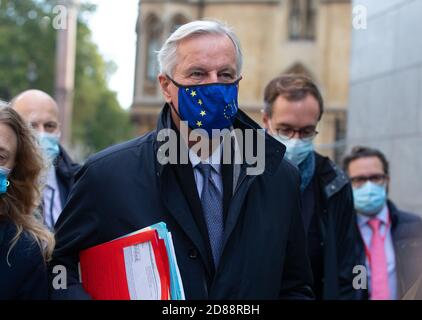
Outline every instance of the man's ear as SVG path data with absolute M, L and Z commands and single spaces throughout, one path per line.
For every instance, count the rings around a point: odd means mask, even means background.
M 269 123 L 270 119 L 267 113 L 263 110 L 262 113 L 262 117 L 263 125 L 265 129 L 269 130 Z
M 168 103 L 172 102 L 171 99 L 170 89 L 169 89 L 171 82 L 165 75 L 161 74 L 159 75 L 158 76 L 158 80 L 160 84 L 161 90 L 162 92 L 166 102 Z
M 240 89 L 240 85 L 242 78 L 243 80 L 243 75 L 241 75 L 239 76 L 237 81 L 238 81 L 237 85 L 238 91 Z

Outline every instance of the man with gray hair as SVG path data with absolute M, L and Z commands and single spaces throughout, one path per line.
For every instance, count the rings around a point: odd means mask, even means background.
M 52 265 L 61 265 L 67 267 L 67 290 L 52 289 L 53 298 L 89 298 L 78 279 L 78 266 L 79 254 L 82 250 L 114 239 L 159 222 L 165 222 L 172 236 L 186 299 L 309 299 L 313 297 L 311 289 L 311 272 L 306 250 L 305 234 L 300 212 L 299 176 L 297 170 L 283 158 L 285 147 L 267 134 L 238 108 L 237 95 L 241 77 L 242 55 L 238 38 L 227 26 L 215 21 L 194 21 L 178 28 L 164 43 L 158 55 L 161 70 L 158 79 L 166 102 L 159 117 L 156 130 L 141 137 L 103 151 L 89 159 L 77 175 L 76 185 L 57 224 L 57 244 Z M 221 161 L 227 155 L 252 152 L 260 149 L 265 166 L 260 174 L 248 174 L 254 163 Z M 240 136 L 247 131 L 251 133 L 251 139 L 229 139 L 229 145 L 236 144 L 237 148 L 225 150 L 218 130 L 236 131 Z M 176 137 L 176 161 L 162 161 L 167 151 L 174 152 L 167 144 L 172 138 L 171 131 Z M 211 149 L 198 149 L 196 141 L 190 140 L 192 134 Z
M 5 101 L 0 99 L 0 108 L 3 107 L 9 106 L 7 105 L 9 104 Z

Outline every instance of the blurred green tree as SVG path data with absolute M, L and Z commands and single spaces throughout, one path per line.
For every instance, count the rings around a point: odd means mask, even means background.
M 57 3 L 53 0 L 0 0 L 0 99 L 9 100 L 21 91 L 31 88 L 41 89 L 54 96 L 55 56 L 56 32 L 52 25 L 54 18 L 53 8 Z M 83 3 L 80 9 L 78 21 L 74 106 L 72 136 L 72 144 L 76 145 L 87 153 L 97 151 L 111 145 L 132 137 L 134 132 L 129 120 L 128 112 L 122 109 L 117 99 L 116 94 L 108 88 L 107 81 L 116 68 L 114 64 L 104 60 L 92 39 L 87 20 L 96 8 L 93 4 Z

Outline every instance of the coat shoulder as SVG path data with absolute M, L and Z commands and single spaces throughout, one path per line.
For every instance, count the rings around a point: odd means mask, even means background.
M 422 247 L 422 221 L 421 217 L 416 214 L 403 211 L 399 209 L 389 200 L 388 205 L 392 219 L 394 233 L 394 237 L 396 241 L 413 239 L 413 240 L 418 239 Z
M 59 160 L 58 160 L 56 165 L 57 169 L 64 169 L 67 171 L 73 172 L 77 171 L 80 167 L 80 165 L 74 161 L 68 153 L 64 148 L 63 146 L 59 145 Z
M 134 151 L 143 149 L 151 146 L 155 140 L 156 133 L 153 131 L 142 136 L 107 148 L 91 156 L 85 163 L 85 167 L 93 166 L 101 163 L 105 163 L 112 162 L 121 158 L 123 158 Z
M 388 201 L 388 206 L 393 220 L 393 224 L 396 230 L 396 236 L 401 238 L 402 237 L 413 237 L 422 238 L 422 219 L 418 214 L 406 212 L 399 209 L 390 201 Z
M 401 223 L 422 223 L 422 218 L 418 215 L 414 213 L 406 212 L 401 210 L 397 210 L 396 214 L 398 215 Z
M 30 234 L 24 231 L 14 245 L 11 246 L 16 235 L 17 229 L 12 222 L 1 222 L 0 232 L 2 235 L 0 239 L 1 241 L 1 259 L 6 260 L 6 264 L 21 270 L 23 271 L 27 270 L 30 271 L 31 267 L 40 263 L 44 263 L 40 247 Z M 5 261 L 2 261 L 2 266 L 3 264 Z
M 348 185 L 350 188 L 350 181 L 345 172 L 340 168 L 331 160 L 327 157 L 322 156 L 315 152 L 316 158 L 316 173 L 323 189 L 325 195 L 327 199 L 331 198 L 335 195 L 342 192 L 349 192 Z
M 47 286 L 47 272 L 46 265 L 39 246 L 32 236 L 25 232 L 21 234 L 15 245 L 11 247 L 12 242 L 16 234 L 17 229 L 12 222 L 0 222 L 0 265 L 0 299 L 47 299 L 48 295 Z

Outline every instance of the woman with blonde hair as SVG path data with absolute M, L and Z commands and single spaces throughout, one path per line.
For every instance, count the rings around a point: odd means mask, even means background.
M 50 259 L 54 245 L 54 237 L 44 226 L 37 212 L 40 202 L 40 179 L 43 169 L 43 159 L 31 131 L 16 112 L 9 107 L 2 107 L 0 111 L 0 299 L 48 299 L 48 281 L 46 264 Z

